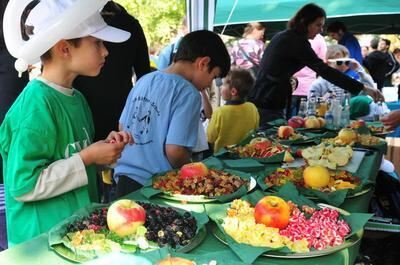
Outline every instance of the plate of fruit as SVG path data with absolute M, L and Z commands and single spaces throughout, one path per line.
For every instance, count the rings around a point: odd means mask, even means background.
M 244 195 L 248 192 L 254 189 L 256 185 L 256 180 L 250 174 L 238 171 L 227 169 L 222 170 L 214 168 L 208 168 L 203 162 L 196 162 L 183 165 L 180 170 L 174 170 L 155 175 L 141 190 L 141 193 L 148 198 L 155 195 L 171 200 L 178 201 L 182 201 L 192 203 L 201 203 L 217 201 L 226 202 Z
M 279 143 L 285 145 L 302 144 L 315 143 L 316 139 L 314 137 L 310 137 L 298 132 L 296 132 L 294 128 L 290 126 L 280 126 L 277 131 L 276 138 Z
M 344 146 L 348 145 L 353 146 L 359 146 L 357 145 L 371 147 L 379 145 L 385 144 L 385 140 L 379 137 L 372 135 L 368 132 L 363 131 L 360 126 L 358 129 L 346 128 L 341 129 L 336 137 L 332 138 L 326 138 L 321 141 L 336 146 Z M 392 132 L 387 132 L 390 133 Z
M 164 206 L 142 201 L 138 202 L 126 199 L 122 199 L 113 203 L 108 207 L 104 205 L 93 205 L 82 209 L 53 228 L 49 232 L 49 245 L 56 253 L 74 262 L 84 262 L 112 253 L 134 253 L 151 251 L 167 246 L 174 249 L 178 252 L 188 252 L 200 244 L 206 235 L 205 225 L 209 220 L 205 213 L 188 212 L 181 209 Z
M 320 117 L 313 116 L 309 116 L 304 118 L 297 116 L 293 116 L 295 117 L 291 117 L 288 121 L 288 125 L 297 130 L 301 131 L 303 130 L 308 131 L 312 131 L 316 132 L 317 131 L 321 131 L 325 130 L 325 128 L 326 122 L 324 118 Z
M 392 130 L 390 131 L 386 129 L 382 123 L 383 122 L 378 121 L 374 122 L 366 122 L 363 120 L 359 119 L 359 120 L 352 121 L 349 126 L 353 129 L 359 130 L 361 132 L 365 134 L 366 130 L 367 129 L 369 133 L 376 136 L 383 137 L 389 134 L 395 132 Z
M 277 163 L 281 162 L 285 160 L 285 156 L 290 155 L 290 153 L 286 152 L 288 148 L 276 141 L 263 137 L 257 137 L 252 139 L 247 142 L 243 142 L 239 145 L 229 146 L 223 149 L 226 150 L 221 151 L 216 154 L 217 157 L 226 153 L 228 153 L 230 158 L 251 158 L 256 160 L 262 163 Z
M 297 259 L 328 255 L 349 247 L 358 242 L 362 238 L 363 227 L 371 215 L 367 214 L 349 213 L 341 209 L 325 204 L 316 204 L 292 190 L 288 189 L 277 195 L 267 194 L 257 191 L 248 196 L 235 200 L 231 203 L 210 207 L 206 210 L 215 224 L 212 231 L 219 240 L 230 246 L 235 253 L 246 263 L 251 263 L 260 255 L 271 257 Z
M 366 182 L 362 182 L 361 178 L 345 170 L 331 170 L 321 166 L 303 166 L 295 168 L 284 168 L 280 167 L 273 170 L 268 170 L 265 175 L 258 178 L 257 181 L 262 189 L 266 190 L 269 189 L 276 190 L 288 183 L 294 184 L 300 193 L 308 198 L 322 200 L 334 205 L 340 205 L 346 198 L 350 198 L 362 195 L 368 192 L 370 189 Z

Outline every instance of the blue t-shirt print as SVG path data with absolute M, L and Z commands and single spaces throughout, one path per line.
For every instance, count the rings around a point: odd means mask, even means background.
M 155 135 L 151 133 L 151 122 L 155 120 L 156 118 L 160 116 L 160 111 L 156 103 L 151 101 L 151 100 L 144 96 L 138 96 L 133 99 L 133 103 L 135 107 L 132 114 L 130 115 L 129 124 L 126 126 L 131 133 L 135 141 L 135 144 L 141 145 L 145 145 L 153 142 L 152 135 Z

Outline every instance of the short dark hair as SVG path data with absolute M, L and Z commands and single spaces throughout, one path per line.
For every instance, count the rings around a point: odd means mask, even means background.
M 395 54 L 400 53 L 400 48 L 396 48 L 393 50 L 393 54 Z
M 326 19 L 326 13 L 323 8 L 322 8 L 315 4 L 312 3 L 304 5 L 301 9 L 299 9 L 293 17 L 289 20 L 287 27 L 290 29 L 302 34 L 306 35 L 308 30 L 307 27 L 317 19 L 322 17 Z
M 221 71 L 220 77 L 225 77 L 229 71 L 230 67 L 230 57 L 225 45 L 220 37 L 216 33 L 206 30 L 197 30 L 189 33 L 183 37 L 179 44 L 179 46 L 174 58 L 174 62 L 181 61 L 187 61 L 194 62 L 197 58 L 206 56 L 210 57 L 209 70 L 211 72 L 212 68 L 219 67 Z
M 391 43 L 392 42 L 388 39 L 383 38 L 379 39 L 383 41 L 387 44 L 386 45 L 390 47 Z
M 344 32 L 347 32 L 347 28 L 344 23 L 343 23 L 340 21 L 335 21 L 331 23 L 328 26 L 326 31 L 329 33 L 329 32 L 334 33 L 338 33 L 340 30 Z
M 242 99 L 246 98 L 246 97 L 250 90 L 253 86 L 255 81 L 253 76 L 252 75 L 249 70 L 238 68 L 233 68 L 227 75 L 225 81 L 229 87 L 229 88 L 233 88 L 237 89 L 238 92 L 238 96 Z

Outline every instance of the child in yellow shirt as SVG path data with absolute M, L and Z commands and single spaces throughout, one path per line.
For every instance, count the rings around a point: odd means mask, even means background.
M 223 147 L 236 144 L 243 140 L 250 131 L 259 127 L 259 115 L 256 106 L 252 103 L 244 101 L 249 91 L 252 87 L 254 83 L 254 79 L 248 70 L 236 68 L 230 71 L 226 78 L 223 80 L 223 84 L 221 90 L 221 97 L 226 101 L 225 105 L 218 108 L 213 112 L 207 131 L 208 142 L 214 145 L 214 153 L 218 152 Z

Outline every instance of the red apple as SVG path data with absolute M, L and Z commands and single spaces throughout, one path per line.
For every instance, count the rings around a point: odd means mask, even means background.
M 265 196 L 256 204 L 254 212 L 254 216 L 256 223 L 263 224 L 269 227 L 274 227 L 279 229 L 283 229 L 288 225 L 290 217 L 290 208 L 288 204 L 281 198 L 276 196 Z
M 195 263 L 189 260 L 183 258 L 177 257 L 169 257 L 164 259 L 163 259 L 156 264 L 157 265 L 194 265 Z
M 190 163 L 185 165 L 181 167 L 180 172 L 180 178 L 184 179 L 188 178 L 197 177 L 203 177 L 207 176 L 209 172 L 208 169 L 204 163 L 200 162 L 196 162 L 194 163 Z
M 140 205 L 135 202 L 131 200 L 126 199 L 122 199 L 112 203 L 108 210 L 107 215 L 107 223 L 109 230 L 114 232 L 118 235 L 122 237 L 128 236 L 136 233 L 137 228 L 145 223 L 146 217 L 146 213 L 144 209 Z
M 293 128 L 297 128 L 304 127 L 304 119 L 302 117 L 296 116 L 294 116 L 288 120 L 288 125 L 292 127 Z
M 366 122 L 364 120 L 360 119 L 359 120 L 353 121 L 350 126 L 351 128 L 356 129 L 361 127 L 365 127 L 366 126 Z
M 280 126 L 278 129 L 278 137 L 282 139 L 287 139 L 292 135 L 294 134 L 294 129 L 290 126 Z

